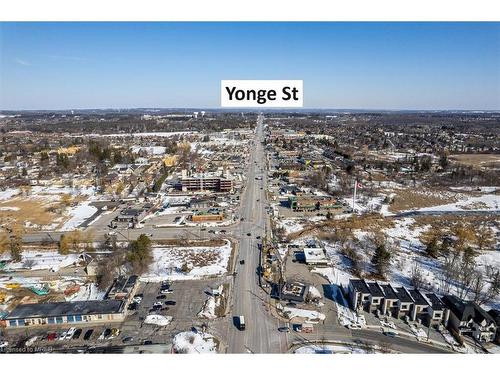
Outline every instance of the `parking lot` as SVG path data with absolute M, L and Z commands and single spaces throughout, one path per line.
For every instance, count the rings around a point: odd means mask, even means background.
M 38 327 L 32 326 L 28 329 L 24 328 L 5 330 L 5 336 L 1 339 L 9 342 L 9 346 L 5 351 L 14 352 L 46 352 L 59 351 L 65 349 L 72 351 L 78 348 L 87 351 L 94 351 L 100 348 L 110 348 L 122 346 L 155 345 L 153 344 L 170 345 L 175 334 L 184 331 L 189 331 L 194 327 L 199 328 L 204 324 L 211 325 L 208 321 L 197 316 L 212 290 L 228 280 L 224 278 L 216 279 L 188 280 L 173 282 L 168 285 L 168 292 L 161 293 L 162 283 L 158 282 L 141 283 L 135 295 L 143 297 L 135 310 L 128 310 L 125 321 L 106 324 L 81 324 L 75 327 L 70 325 Z M 144 319 L 150 314 L 155 314 L 172 317 L 171 323 L 166 326 L 161 326 L 144 323 Z M 65 333 L 73 327 L 71 337 L 65 337 Z M 155 303 L 160 304 L 156 310 L 152 310 Z

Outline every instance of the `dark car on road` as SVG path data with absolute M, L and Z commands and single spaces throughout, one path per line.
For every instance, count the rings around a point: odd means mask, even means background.
M 241 265 L 245 264 L 245 260 L 240 260 L 239 264 L 240 262 L 240 266 Z
M 248 233 L 245 235 L 250 236 L 251 236 L 251 233 Z
M 84 335 L 83 339 L 85 340 L 89 340 L 94 331 L 93 329 L 89 329 L 89 331 L 88 329 Z

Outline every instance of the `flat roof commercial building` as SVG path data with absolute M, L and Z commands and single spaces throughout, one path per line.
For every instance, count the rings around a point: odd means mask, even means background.
M 10 312 L 5 319 L 7 328 L 33 326 L 73 324 L 107 322 L 118 321 L 123 321 L 125 317 L 125 302 L 120 300 L 103 300 L 101 301 L 56 302 L 50 303 L 45 303 L 23 304 L 19 305 Z

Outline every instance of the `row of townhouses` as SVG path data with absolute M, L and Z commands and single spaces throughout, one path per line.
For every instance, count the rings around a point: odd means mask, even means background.
M 364 311 L 372 313 L 378 312 L 382 315 L 393 317 L 399 319 L 404 318 L 413 321 L 417 321 L 429 326 L 436 327 L 442 325 L 454 331 L 460 335 L 468 335 L 482 342 L 490 342 L 494 340 L 498 329 L 495 319 L 474 302 L 463 301 L 449 294 L 441 298 L 434 293 L 424 293 L 416 289 L 408 289 L 404 287 L 395 287 L 390 284 L 358 279 L 350 279 L 348 287 L 348 297 L 351 307 L 357 311 Z

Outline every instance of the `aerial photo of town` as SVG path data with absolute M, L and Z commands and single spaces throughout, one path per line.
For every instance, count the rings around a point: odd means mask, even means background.
M 414 44 L 419 53 L 437 54 L 432 63 L 412 62 L 418 71 L 419 93 L 409 98 L 399 85 L 392 97 L 368 87 L 359 95 L 345 86 L 341 93 L 329 94 L 330 84 L 315 74 L 319 71 L 332 73 L 322 65 L 309 64 L 302 75 L 300 58 L 291 63 L 283 75 L 304 80 L 304 109 L 227 109 L 218 107 L 220 80 L 243 76 L 233 65 L 248 58 L 277 60 L 273 49 L 257 50 L 259 28 L 293 33 L 300 25 L 220 25 L 176 24 L 177 34 L 184 27 L 207 38 L 219 28 L 234 28 L 248 44 L 240 45 L 240 55 L 226 61 L 230 73 L 220 75 L 210 48 L 185 37 L 170 51 L 179 69 L 213 90 L 205 106 L 199 92 L 190 94 L 174 71 L 169 79 L 157 74 L 158 66 L 145 51 L 158 48 L 161 33 L 146 38 L 150 25 L 131 25 L 131 31 L 94 32 L 104 39 L 91 46 L 83 24 L 42 25 L 2 23 L 3 46 L 0 92 L 0 353 L 6 353 L 346 353 L 500 353 L 500 122 L 499 55 L 499 25 L 449 25 L 451 32 L 477 36 L 476 48 L 494 60 L 482 64 L 497 76 L 485 78 L 471 70 L 471 80 L 494 80 L 492 85 L 460 87 L 447 75 L 477 62 L 449 68 L 440 65 L 451 56 Z M 141 39 L 132 59 L 142 62 L 141 68 L 130 67 L 130 79 L 121 86 L 116 77 L 126 71 L 126 59 L 107 60 L 110 54 L 131 49 Z M 154 102 L 138 101 L 127 91 L 143 82 Z M 347 75 L 356 70 L 352 62 L 332 62 Z M 452 86 L 450 91 L 425 89 L 427 82 Z M 329 24 L 321 24 L 306 33 L 328 34 Z M 278 55 L 300 46 L 284 44 L 275 47 Z M 75 50 L 63 52 L 47 48 L 49 42 Z M 418 36 L 431 33 L 425 26 L 412 25 Z M 488 101 L 481 107 L 481 90 L 491 90 Z M 404 73 L 394 68 L 382 73 L 389 77 Z M 426 104 L 436 96 L 441 100 L 435 108 Z M 96 68 L 99 55 L 110 64 Z M 440 34 L 435 43 L 453 44 Z M 274 71 L 262 69 L 264 78 L 271 78 Z M 167 32 L 165 49 L 175 39 Z M 251 78 L 258 74 L 260 64 L 254 64 Z M 343 57 L 362 52 L 345 49 Z M 311 49 L 312 60 L 324 54 Z M 105 69 L 110 81 L 100 76 L 99 69 Z M 483 43 L 482 38 L 496 38 L 496 43 Z M 220 43 L 229 44 L 227 29 Z M 434 64 L 444 71 L 428 73 Z M 167 22 L 153 27 L 170 30 Z M 390 99 L 397 105 L 376 105 Z M 33 88 L 46 83 L 47 92 Z M 360 102 L 341 102 L 342 98 L 352 98 Z M 201 73 L 215 77 L 204 82 Z M 473 106 L 462 106 L 472 96 Z M 351 84 L 363 85 L 359 76 Z M 192 53 L 197 63 L 186 61 Z M 383 50 L 374 60 L 385 58 Z M 372 94 L 374 102 L 363 101 Z

